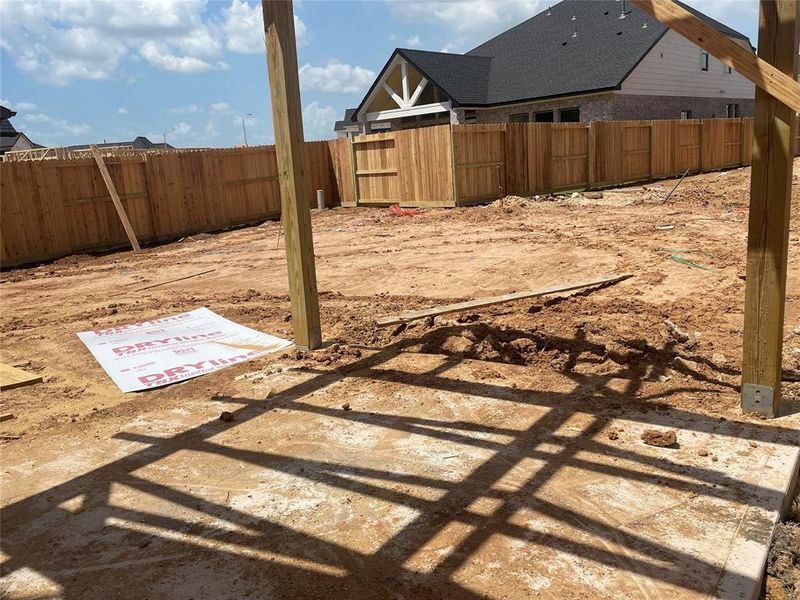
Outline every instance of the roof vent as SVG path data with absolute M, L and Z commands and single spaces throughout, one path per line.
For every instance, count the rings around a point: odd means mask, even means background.
M 571 19 L 573 21 L 577 20 L 576 19 L 576 15 L 573 15 Z
M 622 35 L 623 32 L 621 31 L 619 31 L 615 34 L 618 36 Z
M 577 27 L 574 27 L 574 31 L 573 32 L 572 37 L 575 38 L 578 36 Z
M 609 11 L 606 11 L 602 14 L 607 15 L 609 14 Z
M 647 29 L 648 27 L 648 25 L 646 21 L 645 21 L 642 26 L 642 29 Z
M 630 11 L 626 10 L 626 5 L 625 0 L 621 0 L 621 13 L 619 17 L 619 19 L 624 19 Z
M 567 44 L 566 40 L 565 42 L 562 42 L 562 46 L 566 46 Z
M 547 11 L 546 16 L 550 16 L 551 14 L 551 8 L 549 5 Z

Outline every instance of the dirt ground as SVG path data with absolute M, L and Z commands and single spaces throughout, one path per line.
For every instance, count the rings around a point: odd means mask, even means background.
M 704 597 L 724 584 L 722 568 L 734 550 L 701 562 L 666 518 L 647 535 L 636 537 L 645 516 L 616 519 L 623 506 L 564 505 L 570 485 L 597 485 L 574 474 L 556 486 L 546 456 L 561 442 L 560 474 L 581 468 L 611 474 L 622 460 L 666 488 L 630 490 L 630 498 L 653 498 L 649 519 L 688 497 L 748 503 L 733 483 L 772 459 L 759 454 L 765 445 L 797 446 L 800 383 L 785 384 L 781 418 L 768 422 L 739 414 L 749 168 L 688 177 L 665 205 L 660 202 L 675 181 L 604 193 L 603 198 L 507 199 L 483 207 L 426 210 L 414 216 L 394 216 L 385 209 L 337 209 L 312 215 L 325 349 L 279 353 L 180 384 L 136 394 L 119 393 L 74 333 L 135 322 L 206 306 L 227 318 L 273 335 L 292 337 L 285 263 L 277 222 L 215 234 L 202 234 L 133 254 L 81 255 L 2 273 L 1 360 L 43 375 L 44 383 L 2 393 L 0 412 L 16 415 L 1 425 L 3 458 L 3 590 L 8 597 L 340 597 L 463 598 L 587 597 L 576 590 L 593 588 L 592 597 Z M 634 277 L 607 288 L 533 299 L 381 330 L 373 320 L 404 310 L 615 274 L 631 273 Z M 800 371 L 800 162 L 795 162 L 783 367 Z M 548 516 L 552 530 L 531 533 L 519 519 L 520 504 L 507 514 L 501 475 L 523 469 L 526 494 L 565 493 L 536 508 Z M 541 574 L 527 561 L 521 544 L 554 534 L 554 547 L 579 561 L 570 588 L 561 573 Z M 675 448 L 648 448 L 639 440 L 643 429 L 678 429 Z M 504 535 L 517 539 L 519 554 L 493 565 L 490 549 Z M 222 455 L 263 469 L 252 475 L 221 460 Z M 604 467 L 569 464 L 593 450 Z M 594 533 L 601 540 L 577 544 L 571 530 Z M 140 288 L 212 269 L 209 273 L 151 289 Z M 505 525 L 498 532 L 477 520 L 481 514 Z M 222 409 L 235 413 L 230 425 L 215 419 Z M 618 582 L 615 589 L 597 587 L 604 577 Z M 689 336 L 676 335 L 664 321 L 668 318 Z M 604 534 L 610 522 L 630 529 Z M 132 587 L 131 568 L 144 588 Z M 723 497 L 710 490 L 719 486 L 731 492 Z

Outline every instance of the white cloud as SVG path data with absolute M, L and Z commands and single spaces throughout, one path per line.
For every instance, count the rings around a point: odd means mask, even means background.
M 36 109 L 37 105 L 33 103 L 27 102 L 12 102 L 8 100 L 4 99 L 0 99 L 0 104 L 12 110 L 19 111 L 31 111 Z
M 45 83 L 64 85 L 75 79 L 99 80 L 118 75 L 123 79 L 131 77 L 121 72 L 120 65 L 125 58 L 134 59 L 139 55 L 156 68 L 181 73 L 195 73 L 227 67 L 220 57 L 222 45 L 218 24 L 207 15 L 207 0 L 31 0 L 21 2 L 2 0 L 0 4 L 0 20 L 14 27 L 4 27 L 0 44 L 20 70 Z
M 143 44 L 140 50 L 140 55 L 148 61 L 152 66 L 165 71 L 188 74 L 193 74 L 200 73 L 212 70 L 223 70 L 228 68 L 228 65 L 222 61 L 211 62 L 194 56 L 187 55 L 179 56 L 170 52 L 169 46 L 166 43 L 154 41 L 148 41 Z
M 375 72 L 359 66 L 353 66 L 342 63 L 335 59 L 331 59 L 326 66 L 314 66 L 308 63 L 303 65 L 299 70 L 301 89 L 338 93 L 357 93 L 365 91 L 375 78 Z
M 225 38 L 225 44 L 228 50 L 239 53 L 265 53 L 263 17 L 261 5 L 257 2 L 252 4 L 243 0 L 232 0 L 231 5 L 223 11 L 224 20 L 222 24 L 222 28 Z M 306 45 L 310 42 L 310 35 L 306 26 L 298 16 L 294 15 L 295 34 L 298 47 Z
M 118 108 L 116 112 L 121 115 L 125 115 L 129 114 L 129 111 L 125 108 L 122 107 Z
M 67 136 L 81 136 L 86 134 L 91 131 L 91 126 L 84 124 L 77 124 L 71 123 L 62 118 L 56 117 L 43 113 L 21 113 L 17 118 L 27 126 L 33 125 L 39 129 L 30 133 L 29 137 L 46 138 L 61 138 Z
M 409 48 L 417 48 L 423 45 L 420 38 L 417 34 L 406 39 L 406 46 Z
M 172 127 L 174 134 L 180 136 L 184 136 L 190 134 L 193 130 L 192 126 L 185 122 L 180 122 Z
M 508 28 L 534 15 L 547 5 L 541 0 L 507 0 L 503 2 L 492 0 L 427 0 L 423 1 L 413 0 L 388 0 L 393 16 L 401 21 L 443 25 L 457 37 L 466 35 L 474 38 L 474 43 L 479 43 Z
M 210 106 L 212 112 L 223 113 L 227 113 L 234 112 L 230 104 L 226 102 L 219 102 L 217 103 L 212 103 Z
M 185 106 L 179 107 L 169 108 L 167 112 L 180 114 L 189 113 L 199 113 L 203 111 L 201 107 L 196 104 L 190 104 Z
M 329 138 L 333 136 L 333 127 L 337 118 L 337 111 L 331 106 L 322 106 L 316 101 L 309 104 L 303 111 L 304 136 L 306 140 Z

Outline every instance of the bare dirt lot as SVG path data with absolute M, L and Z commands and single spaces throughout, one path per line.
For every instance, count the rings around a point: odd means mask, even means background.
M 80 256 L 2 273 L 2 361 L 43 375 L 44 383 L 2 393 L 2 412 L 16 415 L 0 425 L 5 436 L 21 436 L 3 444 L 3 592 L 10 597 L 129 598 L 351 597 L 356 598 L 698 597 L 755 586 L 754 575 L 731 567 L 749 556 L 736 535 L 767 530 L 776 494 L 763 472 L 781 470 L 782 449 L 797 447 L 800 383 L 786 383 L 781 418 L 769 421 L 740 416 L 738 391 L 742 338 L 749 168 L 688 177 L 665 205 L 659 202 L 675 182 L 605 194 L 603 198 L 509 199 L 484 207 L 425 211 L 415 216 L 394 216 L 384 209 L 337 209 L 312 216 L 325 348 L 315 352 L 283 352 L 170 387 L 137 394 L 119 393 L 74 333 L 140 321 L 205 306 L 236 322 L 279 336 L 292 337 L 285 264 L 278 222 L 216 234 L 203 234 L 136 253 Z M 404 310 L 626 272 L 635 277 L 607 288 L 528 300 L 381 330 L 373 320 Z M 800 165 L 795 164 L 783 367 L 800 370 Z M 645 445 L 640 436 L 649 429 L 677 431 L 677 443 L 668 448 Z M 160 287 L 140 288 L 212 269 L 209 273 Z M 690 335 L 678 340 L 665 318 Z M 223 409 L 235 414 L 231 423 L 216 419 Z

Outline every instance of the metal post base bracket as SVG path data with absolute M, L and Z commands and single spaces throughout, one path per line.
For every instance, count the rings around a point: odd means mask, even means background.
M 774 403 L 773 405 L 774 392 L 773 388 L 768 386 L 748 383 L 742 385 L 741 406 L 743 414 L 755 413 L 771 417 L 774 417 Z

